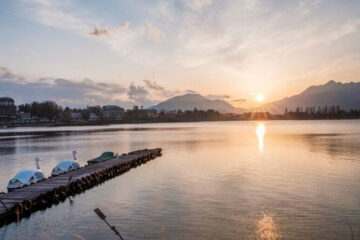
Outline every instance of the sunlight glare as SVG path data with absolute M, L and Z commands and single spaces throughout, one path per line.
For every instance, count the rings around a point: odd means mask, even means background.
M 264 100 L 264 96 L 262 94 L 258 94 L 256 97 L 256 101 L 259 102 L 263 102 Z
M 258 141 L 259 149 L 260 152 L 263 152 L 264 146 L 264 136 L 266 132 L 266 129 L 264 123 L 259 123 L 256 128 L 256 133 Z
M 257 226 L 257 236 L 256 240 L 277 240 L 281 238 L 280 233 L 279 235 L 278 227 L 276 223 L 272 217 L 266 214 L 264 214 L 264 216 L 258 221 Z

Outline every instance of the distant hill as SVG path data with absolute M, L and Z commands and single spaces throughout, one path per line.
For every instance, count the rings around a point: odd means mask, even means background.
M 301 93 L 300 94 L 285 98 L 281 100 L 266 104 L 256 110 L 267 111 L 274 113 L 284 113 L 285 107 L 289 110 L 295 110 L 297 106 L 308 107 L 312 106 L 319 107 L 335 105 L 341 106 L 340 107 L 345 110 L 356 109 L 360 109 L 360 82 L 354 83 L 346 83 L 336 82 L 332 80 L 327 83 L 323 85 L 315 86 L 311 86 Z
M 150 107 L 151 109 L 171 111 L 172 110 L 193 110 L 195 107 L 199 110 L 204 110 L 213 109 L 218 111 L 222 113 L 240 113 L 244 111 L 244 109 L 236 108 L 227 102 L 222 100 L 211 100 L 206 98 L 199 94 L 185 94 L 187 95 L 178 96 L 171 98 L 152 107 Z

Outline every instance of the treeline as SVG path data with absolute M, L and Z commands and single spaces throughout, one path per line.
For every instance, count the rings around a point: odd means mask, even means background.
M 343 110 L 340 106 L 306 107 L 299 106 L 294 110 L 285 109 L 285 113 L 277 115 L 266 112 L 251 112 L 240 114 L 224 114 L 212 109 L 206 110 L 200 110 L 196 109 L 184 111 L 180 110 L 174 111 L 159 111 L 152 109 L 144 109 L 136 106 L 132 109 L 125 110 L 117 106 L 110 105 L 102 107 L 100 106 L 88 106 L 85 108 L 72 108 L 66 107 L 64 108 L 53 101 L 46 101 L 42 102 L 33 102 L 29 104 L 25 104 L 19 105 L 19 112 L 30 113 L 32 119 L 37 118 L 44 118 L 55 123 L 63 123 L 68 124 L 82 122 L 114 123 L 146 122 L 202 121 L 255 120 L 285 120 L 290 119 L 294 120 L 299 119 L 341 119 L 360 118 L 360 109 L 352 109 L 348 111 Z
M 63 109 L 61 106 L 52 101 L 36 102 L 35 100 L 35 102 L 19 105 L 19 110 L 20 112 L 29 113 L 33 116 L 35 116 L 41 118 L 46 118 L 52 121 L 59 118 L 61 113 L 62 113 Z
M 93 113 L 100 117 L 101 115 L 101 106 L 89 106 L 86 108 L 72 108 L 66 107 L 64 108 L 60 105 L 53 101 L 47 101 L 39 102 L 35 101 L 33 102 L 19 105 L 19 112 L 30 113 L 32 117 L 45 118 L 51 121 L 62 120 L 68 122 L 73 121 L 71 113 L 79 113 L 84 121 L 87 121 L 89 118 L 91 113 Z
M 184 111 L 180 110 L 174 111 L 159 111 L 152 109 L 147 109 L 139 108 L 135 105 L 133 109 L 123 110 L 119 110 L 119 108 L 112 110 L 105 109 L 100 106 L 88 106 L 85 108 L 72 108 L 66 107 L 64 108 L 53 101 L 46 101 L 42 102 L 31 102 L 33 103 L 19 105 L 19 112 L 30 113 L 32 118 L 45 118 L 51 121 L 68 123 L 82 121 L 111 122 L 115 121 L 120 122 L 145 122 L 168 121 L 190 121 L 213 120 L 227 120 L 226 115 L 214 110 L 200 110 L 196 109 Z M 97 119 L 90 119 L 91 115 Z
M 285 108 L 284 118 L 287 119 L 322 119 L 343 118 L 356 118 L 360 117 L 360 110 L 356 109 L 350 109 L 350 111 L 346 111 L 341 108 L 342 107 L 335 105 L 337 106 L 331 105 L 333 106 L 313 107 L 315 106 L 307 107 L 300 107 L 300 106 L 295 109 L 295 111 L 289 111 Z
M 188 110 L 184 111 L 180 110 L 174 111 L 161 111 L 163 110 L 158 111 L 153 109 L 138 109 L 134 110 L 128 109 L 124 114 L 123 120 L 127 122 L 146 121 L 195 121 L 218 120 L 224 120 L 226 116 L 215 110 L 199 110 L 195 108 L 192 110 Z
M 184 111 L 180 110 L 176 111 L 175 119 L 180 120 L 196 121 L 199 120 L 223 120 L 225 116 L 219 112 L 211 109 L 207 110 L 198 110 L 197 108 L 193 108 L 195 109 L 191 111 L 189 110 Z M 160 116 L 165 114 L 164 112 L 160 112 Z
M 99 106 L 88 106 L 88 107 L 83 109 L 81 108 L 74 108 L 72 109 L 66 106 L 61 115 L 61 111 L 60 113 L 60 119 L 61 119 L 66 122 L 70 122 L 73 120 L 72 113 L 79 113 L 81 116 L 82 120 L 87 121 L 89 120 L 91 113 L 92 113 L 99 117 L 100 120 L 102 115 L 101 111 L 101 107 Z

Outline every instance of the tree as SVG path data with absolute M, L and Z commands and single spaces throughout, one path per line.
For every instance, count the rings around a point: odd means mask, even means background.
M 63 114 L 63 118 L 65 122 L 70 122 L 71 120 L 71 111 L 69 107 L 66 107 Z
M 82 115 L 83 120 L 88 121 L 89 117 L 90 117 L 90 113 L 89 109 L 86 109 L 81 112 L 81 117 Z
M 63 111 L 61 106 L 57 105 L 54 101 L 45 101 L 40 103 L 35 101 L 30 104 L 24 104 L 19 106 L 19 110 L 23 112 L 29 113 L 33 116 L 47 118 L 51 121 L 59 117 L 60 113 Z

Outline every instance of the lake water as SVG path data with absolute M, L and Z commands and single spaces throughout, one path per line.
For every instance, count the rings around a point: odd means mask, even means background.
M 127 152 L 135 149 L 161 147 L 164 155 L 86 192 L 51 208 L 32 214 L 30 218 L 22 220 L 20 224 L 13 223 L 0 229 L 0 239 L 50 239 L 54 240 L 83 239 L 89 240 L 106 239 L 118 239 L 94 213 L 93 209 L 99 207 L 107 216 L 108 221 L 117 227 L 125 239 L 316 239 L 351 239 L 350 225 L 356 238 L 360 228 L 360 121 L 356 120 L 336 121 L 215 122 L 119 125 L 88 127 L 30 128 L 0 129 L 0 190 L 5 191 L 8 180 L 20 169 L 33 168 L 35 155 L 42 157 L 41 165 L 45 173 L 49 174 L 52 168 L 59 160 L 71 158 L 71 151 L 76 148 L 81 164 L 105 151 Z

